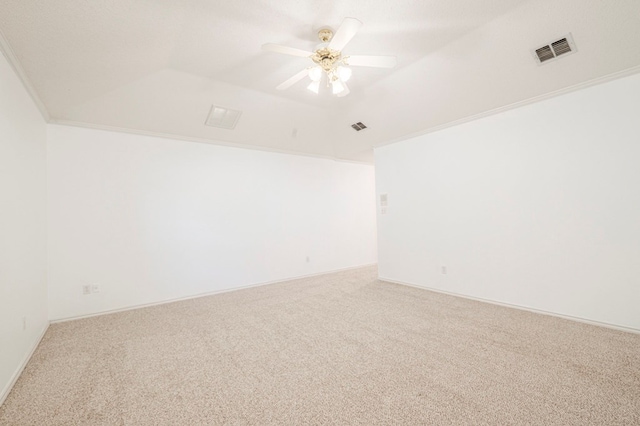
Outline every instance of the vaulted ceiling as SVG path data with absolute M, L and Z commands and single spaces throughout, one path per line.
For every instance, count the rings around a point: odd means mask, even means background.
M 49 122 L 122 130 L 200 141 L 358 161 L 371 162 L 373 147 L 583 84 L 618 73 L 640 72 L 640 0 L 354 0 L 350 1 L 248 0 L 225 2 L 206 0 L 0 0 L 0 27 L 3 48 L 46 111 Z M 355 17 L 365 24 L 344 50 L 344 54 L 395 55 L 399 63 L 395 69 L 354 68 L 348 97 L 338 98 L 323 90 L 318 96 L 305 89 L 308 82 L 302 81 L 282 92 L 274 87 L 311 63 L 309 59 L 261 51 L 261 45 L 270 42 L 312 51 L 319 42 L 315 34 L 320 27 L 337 28 L 344 17 Z M 578 52 L 539 66 L 531 50 L 572 33 Z M 203 125 L 212 104 L 243 111 L 234 131 Z M 363 121 L 369 128 L 356 133 L 349 125 Z

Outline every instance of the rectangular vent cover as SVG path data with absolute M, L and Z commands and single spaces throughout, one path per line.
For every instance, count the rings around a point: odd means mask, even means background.
M 551 45 L 556 56 L 556 57 L 570 52 L 572 51 L 571 47 L 567 39 L 566 38 L 562 38 L 562 39 L 552 43 Z
M 540 62 L 544 62 L 555 58 L 555 56 L 550 46 L 548 45 L 547 45 L 535 50 L 538 58 Z
M 565 56 L 572 53 L 575 53 L 577 50 L 571 34 L 570 33 L 562 38 L 543 46 L 533 50 L 534 56 L 539 64 L 554 60 L 561 56 Z
M 357 122 L 359 123 L 352 124 L 351 127 L 357 131 L 360 131 L 367 128 L 362 122 Z
M 213 127 L 216 127 L 228 129 L 234 129 L 241 115 L 241 111 L 234 110 L 219 106 L 212 105 L 208 116 L 205 122 L 205 125 Z

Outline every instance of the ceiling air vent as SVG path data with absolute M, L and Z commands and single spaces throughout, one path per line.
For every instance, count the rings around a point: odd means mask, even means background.
M 572 53 L 575 53 L 577 50 L 571 34 L 569 33 L 564 37 L 548 44 L 533 50 L 534 57 L 539 64 L 554 60 L 561 56 L 565 56 Z
M 555 58 L 555 56 L 550 46 L 548 45 L 547 45 L 535 50 L 538 58 L 541 63 Z
M 567 38 L 563 38 L 551 44 L 551 45 L 556 56 L 558 56 L 571 52 L 572 50 Z
M 362 122 L 357 122 L 359 123 L 352 124 L 351 127 L 357 131 L 360 131 L 367 128 Z
M 212 105 L 208 116 L 204 124 L 208 126 L 223 128 L 228 129 L 234 129 L 236 125 L 241 114 L 241 111 L 234 110 L 214 105 Z

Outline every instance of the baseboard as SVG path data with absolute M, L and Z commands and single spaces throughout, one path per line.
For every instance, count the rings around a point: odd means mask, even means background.
M 247 289 L 252 288 L 282 283 L 294 280 L 319 276 L 345 271 L 369 267 L 377 265 L 377 263 L 366 264 L 310 274 L 300 275 L 278 280 L 271 281 L 224 289 L 177 298 L 168 299 L 160 301 L 142 304 L 138 304 L 110 310 L 101 311 L 89 314 L 73 316 L 50 320 L 51 325 L 52 324 L 110 314 L 143 308 L 155 306 L 187 300 L 219 294 Z
M 37 348 L 49 327 L 49 322 L 47 322 L 45 326 L 36 340 L 31 349 L 24 358 L 22 362 L 16 370 L 8 384 L 5 387 L 0 394 L 0 405 L 1 407 L 15 384 Z
M 631 333 L 640 334 L 640 329 L 603 322 L 588 319 L 534 308 L 503 302 L 466 295 L 425 286 L 379 277 L 379 280 L 387 282 L 426 290 L 462 298 L 521 310 L 544 315 L 551 316 L 573 321 L 617 330 Z

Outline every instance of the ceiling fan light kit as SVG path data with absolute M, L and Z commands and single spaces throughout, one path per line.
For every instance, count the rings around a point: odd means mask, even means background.
M 348 66 L 357 66 L 391 68 L 396 65 L 396 58 L 392 56 L 344 56 L 342 50 L 355 35 L 363 23 L 355 18 L 345 18 L 335 34 L 329 28 L 324 28 L 318 31 L 318 37 L 322 43 L 317 48 L 314 52 L 309 52 L 299 49 L 268 43 L 262 46 L 263 50 L 290 55 L 310 58 L 316 65 L 304 69 L 276 87 L 279 90 L 284 90 L 308 76 L 312 82 L 306 88 L 318 95 L 322 78 L 326 74 L 327 87 L 331 87 L 332 93 L 339 97 L 345 96 L 350 92 L 346 82 L 352 77 L 352 71 Z

